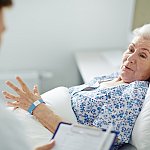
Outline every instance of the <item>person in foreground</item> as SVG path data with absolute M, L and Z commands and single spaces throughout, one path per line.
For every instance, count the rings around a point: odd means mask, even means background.
M 30 150 L 31 148 L 31 147 L 28 140 L 27 141 L 26 136 L 22 129 L 23 129 L 23 127 L 21 123 L 15 118 L 17 116 L 13 115 L 1 105 L 0 108 L 0 117 L 1 121 L 0 126 L 0 135 L 1 133 L 0 140 L 0 149 L 5 150 Z M 12 6 L 12 0 L 0 0 L 0 41 L 1 43 L 1 38 L 2 34 L 5 30 L 5 27 L 3 19 L 3 10 L 5 7 L 9 7 Z M 36 150 L 50 150 L 55 144 L 54 140 L 51 140 L 51 142 L 43 146 L 37 147 Z M 8 141 L 9 139 L 9 143 Z
M 69 96 L 70 94 L 71 107 L 78 123 L 99 128 L 107 128 L 113 124 L 114 130 L 119 131 L 115 145 L 116 148 L 125 143 L 129 142 L 134 125 L 137 118 L 142 108 L 146 93 L 149 86 L 150 72 L 150 24 L 146 24 L 140 28 L 137 28 L 134 32 L 134 37 L 127 49 L 124 53 L 122 59 L 122 63 L 119 72 L 113 73 L 109 75 L 104 76 L 96 77 L 88 83 L 81 85 L 69 88 L 68 90 Z M 4 97 L 13 101 L 6 104 L 11 107 L 24 109 L 37 118 L 41 123 L 41 124 L 52 132 L 54 132 L 57 126 L 60 122 L 65 121 L 62 117 L 56 114 L 54 110 L 49 108 L 42 99 L 36 85 L 32 91 L 30 90 L 21 78 L 19 76 L 15 77 L 21 86 L 21 89 L 15 85 L 10 81 L 6 81 L 6 84 L 15 91 L 18 95 L 14 95 L 6 91 L 3 91 Z M 53 97 L 50 98 L 54 101 Z

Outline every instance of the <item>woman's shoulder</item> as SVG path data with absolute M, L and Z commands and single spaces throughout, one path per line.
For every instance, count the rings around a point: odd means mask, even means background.
M 137 88 L 143 87 L 148 88 L 149 86 L 149 81 L 134 81 L 129 84 L 130 85 Z
M 140 95 L 145 97 L 146 94 L 149 87 L 149 82 L 147 81 L 135 81 L 130 83 L 129 82 L 128 88 L 126 90 L 134 95 L 135 94 L 136 95 Z

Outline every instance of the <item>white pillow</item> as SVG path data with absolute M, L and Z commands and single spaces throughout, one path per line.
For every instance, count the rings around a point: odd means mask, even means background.
M 135 123 L 135 125 L 133 129 L 131 140 L 131 142 L 130 143 L 135 146 L 138 150 L 149 150 L 150 148 L 150 86 L 149 88 L 146 95 L 142 110 L 141 111 Z
M 62 117 L 65 121 L 73 123 L 76 123 L 77 121 L 74 113 L 71 106 L 71 96 L 70 96 L 68 88 L 64 87 L 56 87 L 58 88 L 54 88 L 54 89 L 47 92 L 41 95 L 42 99 L 50 106 L 50 110 L 51 108 L 55 113 L 56 114 L 57 114 Z

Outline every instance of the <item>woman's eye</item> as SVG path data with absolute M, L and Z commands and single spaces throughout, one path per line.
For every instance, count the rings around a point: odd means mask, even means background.
M 133 53 L 131 52 L 134 52 L 134 48 L 133 47 L 129 47 L 128 51 L 129 49 L 129 52 Z
M 140 54 L 140 57 L 145 58 L 146 58 L 148 57 L 144 54 Z

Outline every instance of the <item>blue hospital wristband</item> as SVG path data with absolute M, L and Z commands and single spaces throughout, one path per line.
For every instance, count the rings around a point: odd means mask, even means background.
M 38 100 L 31 104 L 31 105 L 28 109 L 27 111 L 32 115 L 33 113 L 33 111 L 39 104 L 44 103 L 46 103 L 41 99 L 39 100 Z

